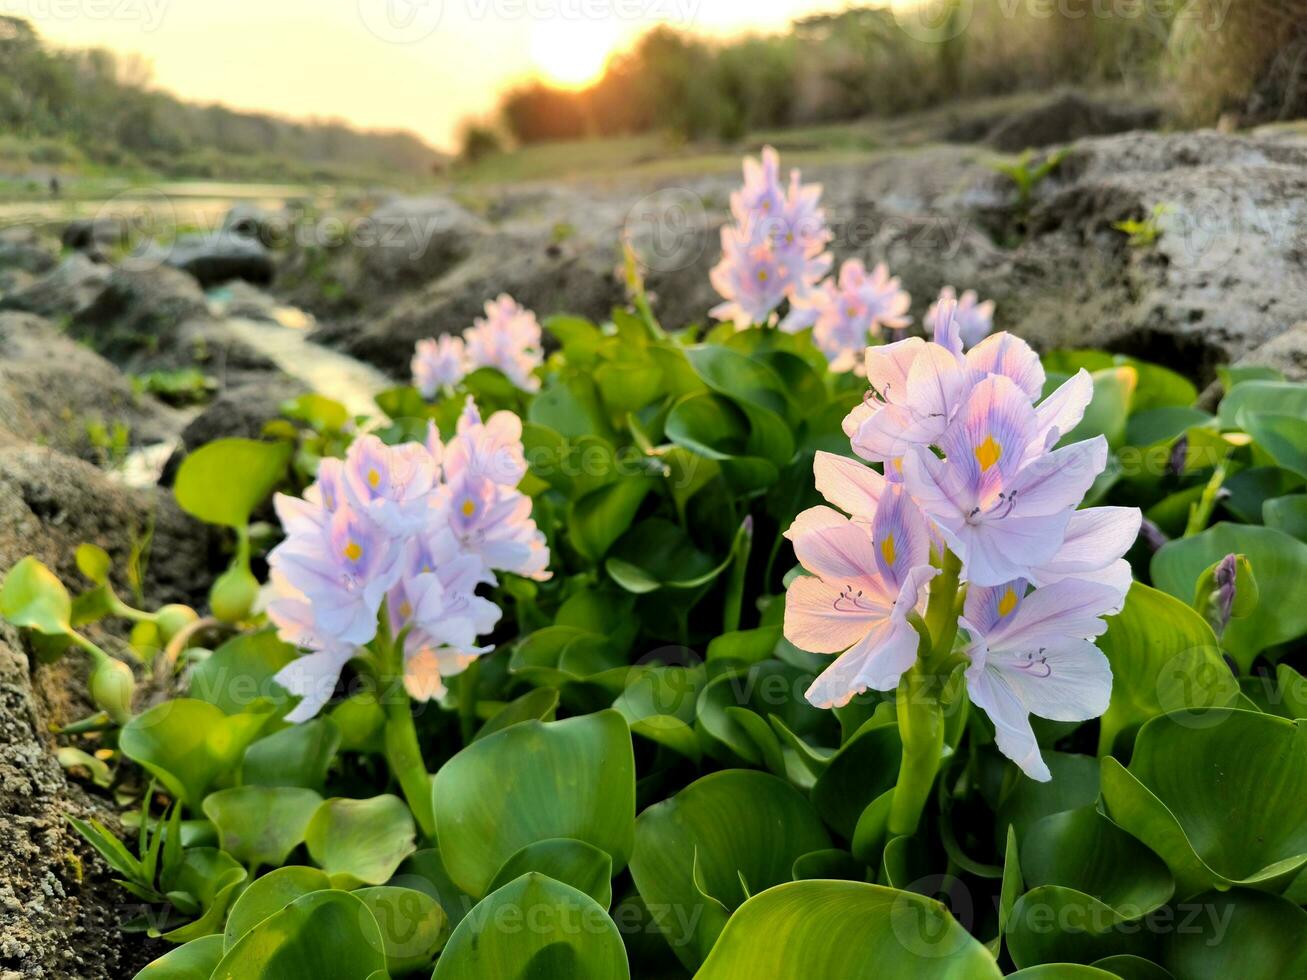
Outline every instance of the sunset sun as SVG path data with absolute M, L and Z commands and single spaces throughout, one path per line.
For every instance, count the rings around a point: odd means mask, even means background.
M 601 75 L 617 40 L 618 26 L 609 20 L 585 20 L 560 18 L 541 22 L 533 26 L 530 44 L 530 57 L 536 73 L 547 82 L 558 85 L 579 88 L 596 81 Z

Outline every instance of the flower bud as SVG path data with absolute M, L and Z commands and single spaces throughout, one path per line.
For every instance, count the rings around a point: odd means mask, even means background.
M 181 630 L 197 620 L 198 616 L 195 610 L 188 606 L 181 604 L 170 604 L 164 606 L 157 611 L 155 619 L 162 639 L 165 645 Z
M 215 617 L 224 622 L 237 622 L 248 617 L 259 592 L 259 583 L 249 569 L 237 563 L 231 567 L 215 581 L 210 593 L 210 606 Z
M 93 703 L 100 709 L 106 712 L 115 723 L 123 726 L 132 716 L 132 703 L 135 686 L 134 676 L 128 664 L 103 654 L 96 658 L 88 680 L 88 689 Z

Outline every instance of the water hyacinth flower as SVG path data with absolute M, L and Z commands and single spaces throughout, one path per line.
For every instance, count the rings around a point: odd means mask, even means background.
M 744 165 L 745 185 L 731 195 L 732 223 L 721 229 L 722 259 L 710 272 L 710 280 L 724 300 L 709 312 L 715 319 L 732 322 L 740 329 L 768 321 L 782 302 L 807 298 L 820 279 L 829 271 L 832 259 L 825 249 L 832 237 L 820 205 L 821 185 L 802 185 L 798 170 L 792 171 L 788 188 L 781 185 L 778 156 L 772 147 L 765 147 L 760 161 L 747 158 Z
M 464 333 L 468 365 L 473 368 L 489 367 L 499 370 L 518 388 L 531 393 L 540 389 L 540 381 L 532 372 L 543 363 L 542 336 L 541 329 L 533 312 L 524 308 L 506 293 L 485 304 L 485 317 L 474 320 L 474 325 Z
M 342 668 L 352 657 L 379 655 L 378 637 L 402 639 L 402 680 L 413 698 L 439 697 L 445 690 L 445 681 L 489 649 L 479 639 L 493 630 L 501 614 L 495 603 L 475 593 L 479 586 L 496 583 L 496 570 L 547 578 L 548 546 L 531 517 L 531 499 L 515 488 L 525 472 L 520 420 L 508 412 L 496 413 L 484 424 L 470 397 L 453 438 L 445 445 L 433 427 L 426 442 L 389 446 L 369 434 L 355 439 L 344 460 L 323 459 L 317 478 L 301 499 L 278 494 L 274 503 L 287 537 L 268 555 L 271 572 L 267 612 L 282 639 L 308 652 L 278 673 L 278 682 L 302 699 L 287 719 L 298 722 L 314 716 L 333 694 Z M 379 630 L 383 609 L 388 629 Z
M 468 370 L 468 359 L 465 344 L 462 338 L 446 334 L 436 338 L 427 338 L 417 342 L 411 366 L 414 387 L 427 399 L 433 398 L 442 390 L 454 388 L 462 382 Z
M 788 532 L 800 562 L 812 575 L 799 577 L 791 584 L 785 603 L 784 636 L 797 647 L 816 653 L 841 654 L 812 684 L 805 696 L 818 707 L 840 706 L 865 689 L 892 690 L 917 657 L 918 634 L 907 618 L 917 607 L 925 584 L 938 573 L 928 562 L 929 540 L 924 518 L 899 486 L 882 489 L 871 526 L 847 518 L 830 508 L 818 507 L 802 513 Z
M 1102 617 L 1117 609 L 1118 596 L 1111 586 L 1071 578 L 1030 591 L 1024 578 L 989 587 L 972 585 L 967 592 L 961 624 L 972 639 L 965 653 L 971 662 L 965 673 L 969 698 L 993 720 L 999 748 L 1033 779 L 1047 781 L 1052 777 L 1042 757 L 1028 717 L 1032 714 L 1055 721 L 1084 721 L 1101 715 L 1108 708 L 1113 677 L 1107 659 L 1091 641 L 1107 629 Z
M 1083 370 L 1043 398 L 1046 378 L 1038 357 L 1021 339 L 1005 333 L 964 341 L 955 299 L 945 294 L 933 310 L 934 340 L 911 338 L 865 351 L 868 396 L 844 420 L 854 453 L 882 467 L 881 473 L 855 460 L 819 451 L 813 460 L 816 489 L 851 518 L 823 506 L 800 513 L 786 534 L 807 573 L 792 582 L 786 596 L 785 636 L 802 650 L 843 654 L 813 683 L 808 699 L 818 706 L 839 706 L 863 690 L 900 688 L 898 709 L 905 752 L 889 820 L 897 832 L 911 833 L 934 783 L 940 752 L 927 733 L 939 730 L 939 694 L 953 668 L 963 666 L 968 693 L 995 723 L 998 747 L 1035 779 L 1048 779 L 1029 721 L 1031 713 L 1055 720 L 1084 720 L 1103 713 L 1110 697 L 1112 672 L 1091 641 L 1105 631 L 1104 617 L 1120 612 L 1132 583 L 1125 556 L 1140 533 L 1142 514 L 1132 507 L 1077 508 L 1106 463 L 1107 442 L 1101 437 L 1059 445 L 1081 420 L 1094 392 L 1091 378 Z M 967 598 L 959 617 L 955 606 L 962 587 Z
M 930 307 L 923 321 L 925 332 L 939 343 L 952 347 L 952 343 L 946 343 L 941 335 L 950 333 L 957 338 L 958 352 L 976 346 L 993 331 L 994 301 L 979 302 L 978 295 L 974 290 L 965 290 L 959 298 L 952 286 L 943 286 L 937 300 Z M 944 321 L 941 331 L 941 317 Z
M 827 280 L 807 298 L 793 300 L 790 313 L 781 321 L 780 328 L 792 333 L 812 325 L 814 342 L 827 358 L 830 370 L 837 373 L 852 371 L 860 366 L 869 341 L 882 329 L 895 329 L 907 326 L 911 320 L 906 314 L 910 304 L 910 295 L 900 288 L 899 279 L 891 277 L 885 263 L 879 263 L 870 274 L 860 260 L 850 259 L 843 263 L 836 281 Z

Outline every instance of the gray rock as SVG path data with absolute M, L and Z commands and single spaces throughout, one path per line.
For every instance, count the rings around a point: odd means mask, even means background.
M 130 227 L 125 219 L 108 216 L 101 216 L 93 218 L 75 220 L 66 225 L 61 235 L 61 243 L 65 248 L 95 254 L 126 244 L 129 239 Z
M 0 269 L 17 269 L 34 274 L 41 274 L 48 271 L 56 264 L 57 258 L 56 251 L 33 228 L 21 227 L 0 229 Z
M 112 270 L 109 266 L 94 261 L 85 254 L 75 252 L 66 257 L 60 264 L 40 278 L 32 281 L 22 288 L 6 293 L 0 300 L 0 309 L 25 311 L 46 317 L 57 318 L 77 315 L 89 307 L 99 295 L 109 280 Z
M 984 142 L 1000 151 L 1016 153 L 1026 149 L 1065 144 L 1086 137 L 1110 135 L 1134 130 L 1157 128 L 1161 119 L 1161 110 L 1155 106 L 1136 106 L 1116 100 L 1102 100 L 1092 99 L 1075 92 L 1063 92 L 1036 106 L 1021 110 L 1000 121 L 985 135 Z
M 148 256 L 192 275 L 205 289 L 231 280 L 243 280 L 259 285 L 268 285 L 272 282 L 275 270 L 271 255 L 258 240 L 230 230 L 224 230 L 214 233 L 189 234 L 180 236 L 171 244 L 154 246 L 147 252 Z
M 231 372 L 276 370 L 274 363 L 233 336 L 224 324 L 211 314 L 204 294 L 192 276 L 166 266 L 139 269 L 116 269 L 104 289 L 91 305 L 73 317 L 69 326 L 70 334 L 89 343 L 94 349 L 119 366 L 132 371 L 199 366 L 221 384 Z
M 290 217 L 286 211 L 273 211 L 250 204 L 239 204 L 232 207 L 224 217 L 222 229 L 236 235 L 255 240 L 268 248 L 279 248 L 289 243 Z
M 183 417 L 173 409 L 145 395 L 137 395 L 126 377 L 101 356 L 69 339 L 48 322 L 31 314 L 0 313 L 0 426 L 19 439 L 53 447 L 80 457 L 102 461 L 102 448 L 95 445 L 88 428 L 95 423 L 111 429 L 116 423 L 127 426 L 131 446 L 175 440 L 184 423 Z
M 1266 366 L 1279 371 L 1289 380 L 1302 382 L 1307 380 L 1307 319 L 1278 336 L 1261 345 L 1239 359 L 1236 363 L 1240 366 Z

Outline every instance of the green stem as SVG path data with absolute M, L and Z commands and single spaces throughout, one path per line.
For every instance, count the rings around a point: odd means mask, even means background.
M 957 602 L 961 567 L 961 560 L 950 551 L 944 554 L 941 572 L 932 580 L 917 663 L 901 677 L 897 693 L 897 716 L 902 746 L 902 759 L 889 815 L 889 831 L 896 835 L 910 835 L 916 831 L 940 767 L 945 741 L 945 723 L 940 698 L 958 628 Z
M 1217 465 L 1199 500 L 1191 506 L 1183 537 L 1191 537 L 1203 531 L 1208 526 L 1227 473 L 1227 457 Z
M 470 744 L 474 737 L 477 724 L 477 689 L 479 681 L 480 660 L 473 660 L 467 667 L 459 679 L 459 707 L 460 733 L 464 746 Z
M 391 639 L 387 612 L 383 606 L 380 616 L 382 624 L 376 640 L 380 696 L 383 700 L 386 721 L 384 735 L 385 753 L 388 764 L 399 784 L 422 834 L 429 839 L 434 839 L 435 831 L 431 779 L 423 760 L 409 699 L 403 681 L 403 661 L 401 645 Z
M 892 835 L 911 835 L 917 830 L 924 807 L 930 796 L 942 757 L 945 725 L 933 678 L 920 661 L 901 677 L 897 695 L 897 715 L 902 747 L 901 765 L 891 804 L 888 826 Z

